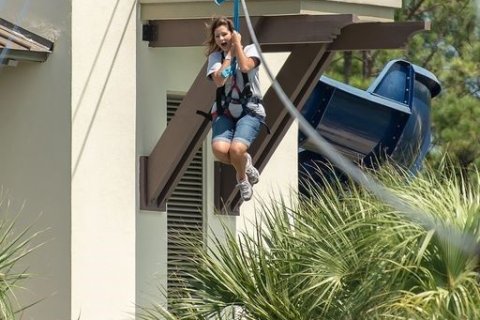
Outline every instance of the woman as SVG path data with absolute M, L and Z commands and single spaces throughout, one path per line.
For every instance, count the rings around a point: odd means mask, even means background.
M 244 201 L 250 200 L 253 194 L 252 185 L 257 183 L 259 179 L 259 172 L 252 164 L 252 160 L 247 151 L 249 147 L 258 135 L 261 125 L 265 117 L 265 112 L 262 104 L 258 71 L 258 67 L 260 63 L 260 58 L 254 45 L 249 45 L 243 48 L 240 34 L 234 30 L 232 21 L 224 17 L 218 17 L 213 19 L 208 28 L 208 38 L 206 42 L 208 59 L 207 77 L 213 81 L 217 88 L 217 98 L 212 110 L 213 128 L 212 147 L 215 157 L 221 162 L 232 165 L 236 169 L 237 186 Z

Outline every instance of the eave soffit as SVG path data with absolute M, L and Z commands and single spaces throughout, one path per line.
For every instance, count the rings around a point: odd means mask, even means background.
M 402 0 L 248 0 L 249 13 L 253 16 L 283 15 L 302 14 L 344 14 L 353 13 L 358 16 L 361 20 L 368 21 L 393 21 L 395 10 L 402 6 Z M 216 15 L 223 15 L 228 16 L 232 14 L 233 8 L 233 1 L 225 1 L 221 6 L 215 5 L 213 0 L 182 0 L 178 1 L 166 0 L 140 0 L 140 16 L 142 21 L 153 20 L 176 19 L 207 18 Z M 242 9 L 240 13 L 242 16 Z
M 30 61 L 41 62 L 45 61 L 53 50 L 53 42 L 48 40 L 6 20 L 0 18 L 0 64 L 9 65 L 14 65 L 19 61 Z

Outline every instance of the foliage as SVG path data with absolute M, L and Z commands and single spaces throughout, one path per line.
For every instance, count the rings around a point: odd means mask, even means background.
M 452 155 L 454 161 L 459 163 L 461 167 L 468 168 L 470 164 L 474 164 L 480 168 L 480 150 L 479 146 L 480 142 L 480 107 L 478 99 L 469 95 L 461 97 L 448 93 L 447 92 L 435 107 L 440 108 L 443 112 L 433 112 L 433 129 L 436 134 L 435 144 L 440 146 L 450 154 Z
M 31 276 L 27 272 L 18 270 L 18 263 L 39 246 L 31 245 L 38 233 L 30 234 L 31 228 L 28 227 L 20 231 L 16 230 L 16 219 L 10 220 L 6 218 L 9 207 L 8 201 L 1 197 L 0 202 L 0 294 L 0 319 L 5 320 L 14 320 L 18 314 L 22 312 L 28 306 L 20 306 L 16 298 L 15 293 L 20 288 L 20 283 Z
M 391 192 L 417 210 L 414 218 L 389 207 L 352 183 L 346 185 L 339 181 L 325 182 L 324 187 L 310 186 L 313 196 L 301 200 L 296 207 L 290 208 L 282 201 L 265 204 L 261 211 L 263 219 L 256 221 L 254 233 L 242 233 L 237 237 L 229 232 L 225 243 L 215 238 L 213 249 L 201 251 L 198 271 L 192 274 L 194 281 L 174 299 L 170 299 L 170 313 L 161 305 L 145 308 L 141 320 L 164 319 L 264 319 L 268 320 L 359 319 L 480 319 L 480 300 L 478 247 L 480 238 L 480 184 L 465 181 L 448 172 L 437 177 L 438 169 L 427 169 L 417 179 L 411 180 L 407 173 L 387 168 L 377 176 Z M 426 216 L 436 221 L 436 228 L 426 228 L 414 221 L 424 221 Z
M 395 21 L 426 21 L 431 23 L 431 30 L 417 34 L 408 41 L 405 50 L 373 50 L 361 52 L 345 53 L 337 56 L 327 75 L 365 90 L 380 72 L 387 62 L 393 59 L 402 58 L 426 69 L 435 74 L 442 84 L 442 94 L 432 101 L 433 140 L 438 152 L 432 154 L 429 159 L 434 162 L 439 162 L 442 158 L 435 156 L 447 152 L 454 158 L 459 160 L 460 165 L 467 169 L 472 165 L 478 165 L 480 152 L 480 118 L 476 117 L 480 104 L 480 29 L 474 0 L 404 0 L 401 9 L 396 11 Z

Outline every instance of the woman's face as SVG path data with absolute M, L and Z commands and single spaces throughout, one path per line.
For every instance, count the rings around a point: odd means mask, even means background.
M 223 25 L 221 25 L 214 30 L 214 35 L 216 44 L 224 51 L 226 52 L 230 49 L 232 33 L 230 31 L 227 26 Z

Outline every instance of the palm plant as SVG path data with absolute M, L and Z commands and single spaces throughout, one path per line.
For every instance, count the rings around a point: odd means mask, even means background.
M 440 174 L 438 170 L 427 169 L 413 180 L 397 168 L 390 167 L 378 173 L 378 177 L 395 195 L 438 221 L 439 229 L 429 229 L 419 225 L 401 212 L 386 205 L 353 183 L 325 181 L 318 185 L 309 185 L 310 196 L 300 199 L 296 206 L 288 207 L 283 200 L 264 204 L 260 213 L 265 217 L 257 222 L 254 234 L 241 233 L 238 237 L 228 231 L 225 243 L 215 238 L 213 247 L 199 252 L 199 268 L 192 276 L 194 280 L 180 294 L 169 300 L 169 311 L 161 305 L 145 308 L 141 320 L 165 319 L 282 319 L 286 320 L 317 319 L 480 319 L 479 261 L 477 252 L 461 246 L 458 235 L 465 235 L 476 244 L 480 241 L 480 187 L 478 183 L 468 183 L 454 175 Z
M 30 234 L 30 226 L 19 232 L 15 229 L 16 219 L 9 220 L 5 218 L 9 205 L 5 199 L 1 197 L 0 202 L 0 231 L 0 319 L 5 320 L 12 320 L 17 318 L 17 315 L 21 313 L 28 306 L 21 306 L 17 301 L 15 293 L 20 288 L 20 282 L 30 277 L 30 275 L 24 271 L 19 271 L 17 265 L 24 257 L 37 248 L 39 245 L 33 246 L 32 241 L 39 233 Z

